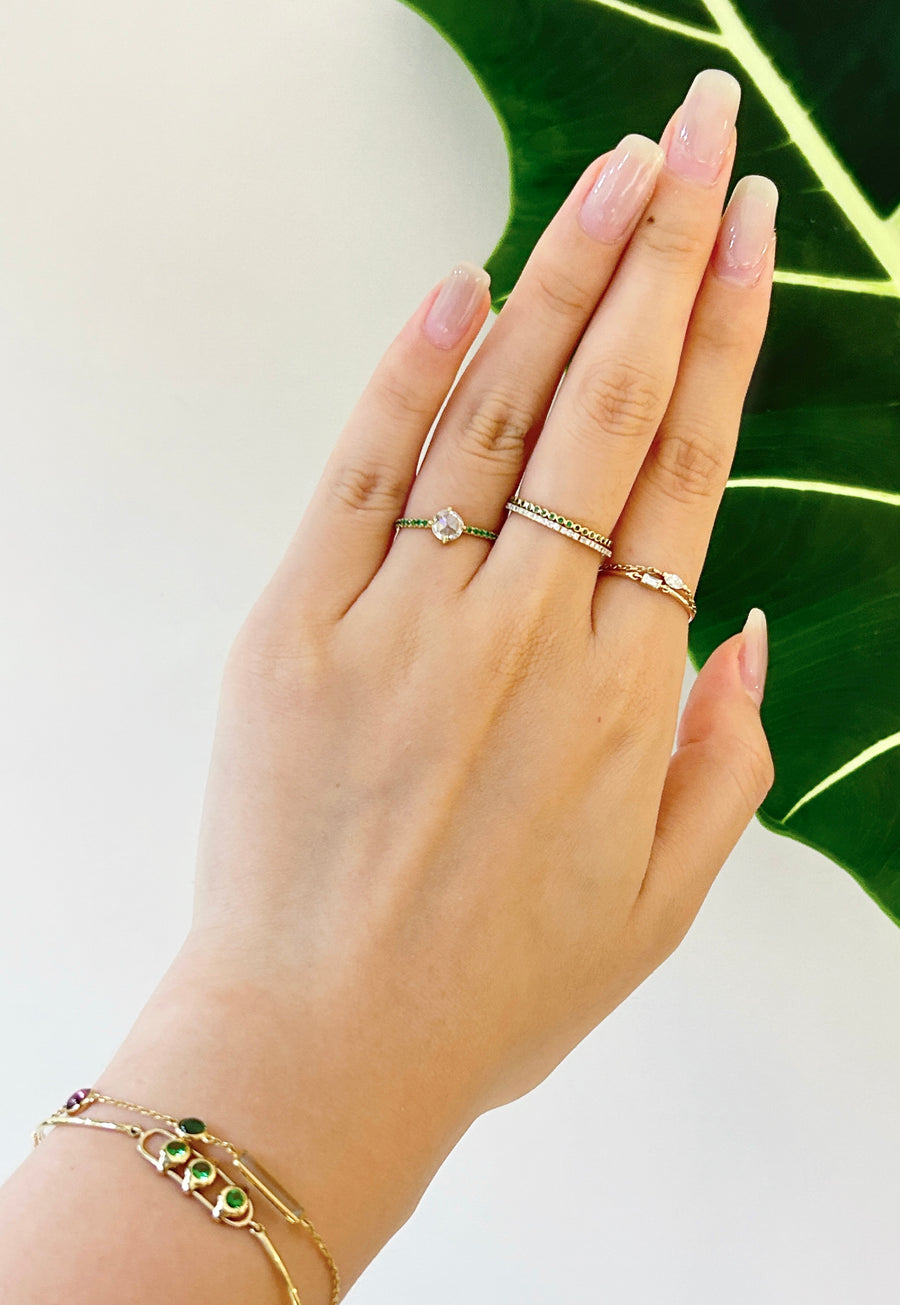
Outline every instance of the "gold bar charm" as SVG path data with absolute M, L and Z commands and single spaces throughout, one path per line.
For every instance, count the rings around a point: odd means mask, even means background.
M 275 1267 L 283 1278 L 289 1290 L 291 1305 L 302 1305 L 299 1294 L 290 1277 L 284 1262 L 269 1238 L 264 1228 L 260 1225 L 251 1223 L 248 1229 L 261 1245 Z
M 234 1164 L 255 1187 L 268 1199 L 290 1224 L 300 1223 L 304 1214 L 303 1208 L 297 1200 L 278 1183 L 270 1173 L 249 1153 L 245 1151 L 235 1157 Z

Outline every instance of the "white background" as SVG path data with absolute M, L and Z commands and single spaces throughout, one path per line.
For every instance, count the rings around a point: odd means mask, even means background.
M 484 261 L 506 219 L 508 170 L 499 128 L 469 73 L 432 29 L 394 0 L 79 0 L 5 0 L 0 25 L 0 423 L 2 435 L 2 958 L 4 1091 L 0 1170 L 19 1163 L 33 1122 L 105 1063 L 174 952 L 188 921 L 194 850 L 222 660 L 237 627 L 283 551 L 332 441 L 383 348 L 430 286 L 460 258 Z M 683 948 L 527 1099 L 478 1121 L 446 1164 L 413 1217 L 353 1290 L 358 1305 L 595 1300 L 622 1305 L 887 1305 L 896 1301 L 900 1155 L 900 935 L 848 876 L 814 853 L 752 827 L 729 862 Z

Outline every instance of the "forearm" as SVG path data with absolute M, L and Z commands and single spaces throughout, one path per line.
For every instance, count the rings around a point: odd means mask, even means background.
M 297 1047 L 297 1012 L 279 1009 L 278 986 L 219 962 L 210 964 L 189 945 L 173 965 L 97 1085 L 103 1091 L 177 1116 L 200 1115 L 215 1132 L 251 1152 L 299 1201 L 336 1259 L 344 1292 L 414 1208 L 427 1183 L 466 1125 L 448 1122 L 454 1114 L 446 1097 L 401 1073 L 388 1045 L 377 1055 L 365 1030 L 352 1027 L 366 1012 L 343 1009 L 333 996 L 310 1002 L 306 1045 Z M 286 1287 L 246 1231 L 218 1227 L 198 1202 L 187 1199 L 137 1156 L 135 1143 L 125 1135 L 58 1126 L 17 1171 L 4 1190 L 6 1233 L 0 1248 L 0 1278 L 8 1305 L 64 1300 L 70 1305 L 145 1305 L 163 1299 L 173 1305 L 228 1298 L 274 1303 L 287 1299 Z M 263 1220 L 306 1305 L 329 1300 L 331 1276 L 307 1234 L 273 1214 Z M 96 1105 L 91 1116 L 152 1125 L 113 1107 Z

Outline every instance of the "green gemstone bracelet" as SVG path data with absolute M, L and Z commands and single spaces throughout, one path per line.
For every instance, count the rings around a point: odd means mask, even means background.
M 303 1305 L 287 1268 L 264 1227 L 255 1216 L 253 1202 L 247 1190 L 199 1147 L 206 1146 L 225 1151 L 238 1172 L 264 1196 L 288 1224 L 302 1226 L 327 1264 L 332 1284 L 330 1305 L 336 1305 L 340 1297 L 340 1278 L 335 1261 L 301 1206 L 249 1153 L 214 1135 L 200 1118 L 189 1116 L 179 1120 L 146 1107 L 106 1095 L 93 1089 L 79 1089 L 68 1098 L 64 1107 L 40 1123 L 32 1135 L 36 1147 L 53 1127 L 68 1124 L 124 1133 L 136 1142 L 138 1153 L 161 1173 L 178 1182 L 182 1191 L 200 1201 L 220 1225 L 246 1229 L 258 1241 L 288 1288 L 291 1305 Z M 150 1128 L 109 1120 L 98 1119 L 83 1113 L 94 1104 L 106 1104 L 149 1117 L 159 1122 Z

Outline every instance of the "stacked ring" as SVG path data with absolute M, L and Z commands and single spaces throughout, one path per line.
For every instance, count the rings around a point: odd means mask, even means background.
M 619 575 L 673 598 L 686 610 L 691 622 L 697 611 L 695 596 L 690 588 L 679 575 L 650 566 L 611 562 L 613 542 L 606 536 L 580 523 L 517 495 L 512 495 L 505 504 L 505 509 L 547 527 L 601 554 L 604 559 L 598 570 L 599 575 Z M 449 505 L 430 518 L 401 517 L 394 521 L 395 529 L 408 528 L 429 529 L 442 544 L 450 543 L 467 534 L 494 541 L 498 537 L 496 532 L 466 524 L 461 515 Z
M 651 567 L 634 564 L 604 563 L 599 569 L 600 576 L 618 574 L 673 598 L 679 602 L 689 614 L 689 623 L 698 612 L 693 592 L 679 575 Z
M 465 534 L 493 540 L 497 539 L 496 532 L 481 528 L 467 525 L 460 514 L 451 506 L 437 512 L 433 518 L 428 519 L 420 518 L 402 517 L 394 521 L 394 528 L 430 528 L 435 537 L 443 544 L 451 543 Z
M 612 557 L 612 542 L 608 537 L 581 524 L 537 504 L 513 495 L 506 503 L 506 509 L 554 530 L 600 553 L 607 558 Z

